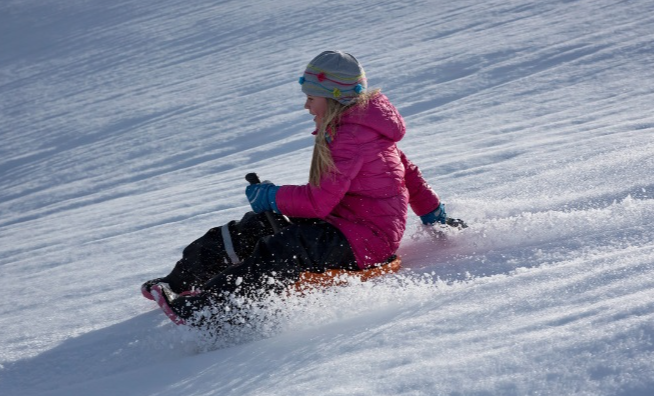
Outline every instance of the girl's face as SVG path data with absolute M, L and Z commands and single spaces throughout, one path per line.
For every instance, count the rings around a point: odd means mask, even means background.
M 322 121 L 327 109 L 327 98 L 323 97 L 307 95 L 307 99 L 304 106 L 305 109 L 309 110 L 310 114 L 315 116 L 314 121 L 316 125 L 316 128 L 320 128 Z

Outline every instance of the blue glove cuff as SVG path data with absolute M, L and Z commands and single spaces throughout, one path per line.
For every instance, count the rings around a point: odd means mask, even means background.
M 445 204 L 441 203 L 438 208 L 431 212 L 421 216 L 420 217 L 424 225 L 432 225 L 438 222 L 442 224 L 446 224 L 447 215 L 445 211 L 444 205 Z
M 277 186 L 273 185 L 268 191 L 268 202 L 270 202 L 270 206 L 272 211 L 278 214 L 281 214 L 276 203 L 276 194 L 280 186 Z

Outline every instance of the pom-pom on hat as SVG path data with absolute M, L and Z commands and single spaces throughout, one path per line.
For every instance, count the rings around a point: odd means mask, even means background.
M 340 51 L 325 51 L 313 59 L 307 66 L 303 76 L 299 80 L 303 92 L 308 95 L 331 98 L 336 100 L 345 105 L 351 104 L 360 94 L 364 93 L 367 88 L 367 84 L 364 69 L 355 57 L 348 53 Z

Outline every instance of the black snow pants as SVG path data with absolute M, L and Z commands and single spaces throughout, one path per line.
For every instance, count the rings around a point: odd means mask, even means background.
M 303 271 L 322 272 L 328 269 L 359 269 L 350 246 L 344 235 L 335 227 L 321 219 L 304 219 L 294 218 L 290 224 L 281 216 L 277 216 L 283 226 L 282 230 L 275 234 L 265 215 L 249 212 L 239 221 L 232 221 L 221 227 L 214 228 L 184 249 L 182 257 L 166 280 L 176 293 L 193 289 L 200 289 L 202 293 L 194 297 L 180 298 L 172 304 L 178 306 L 177 312 L 183 317 L 192 314 L 186 307 L 207 305 L 202 300 L 226 294 L 234 294 L 250 297 L 260 292 L 277 291 L 298 280 Z

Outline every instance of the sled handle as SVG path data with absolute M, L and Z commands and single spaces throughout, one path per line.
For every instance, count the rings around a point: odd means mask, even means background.
M 247 173 L 245 177 L 246 181 L 250 182 L 248 183 L 251 184 L 260 184 L 261 182 L 257 174 L 255 173 Z
M 274 233 L 278 233 L 281 229 L 281 228 L 277 220 L 273 215 L 272 211 L 264 211 L 266 217 L 273 229 Z M 261 182 L 257 174 L 255 173 L 248 173 L 245 177 L 246 181 L 248 181 L 251 185 L 256 184 L 260 184 Z

